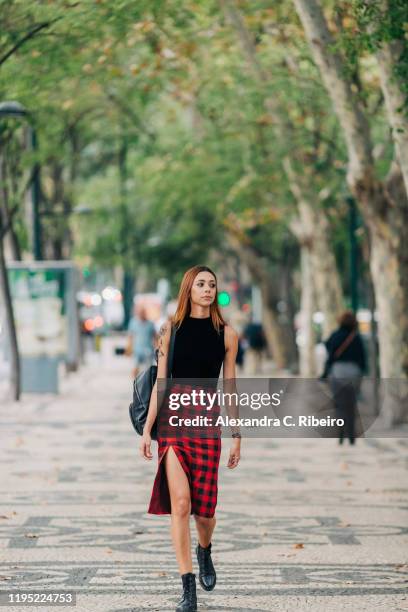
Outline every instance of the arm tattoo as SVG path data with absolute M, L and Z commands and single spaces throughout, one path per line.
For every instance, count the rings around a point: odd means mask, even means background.
M 159 352 L 159 356 L 163 357 L 165 354 L 162 349 L 163 347 L 163 338 L 165 335 L 167 331 L 167 326 L 165 322 L 161 327 L 159 333 L 159 343 L 158 341 L 159 348 L 158 346 Z
M 159 336 L 160 338 L 165 335 L 167 331 L 167 326 L 165 322 L 161 327 L 159 332 Z

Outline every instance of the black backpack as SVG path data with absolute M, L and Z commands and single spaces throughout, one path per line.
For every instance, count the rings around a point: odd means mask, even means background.
M 129 413 L 132 424 L 134 428 L 139 435 L 143 435 L 143 430 L 147 417 L 152 391 L 157 378 L 158 365 L 152 365 L 138 374 L 133 383 L 133 399 L 129 407 Z M 175 334 L 175 328 L 172 326 L 167 369 L 167 378 L 171 378 L 171 374 L 173 361 Z M 157 440 L 157 419 L 151 430 L 151 438 Z M 156 364 L 158 360 L 157 357 L 158 351 L 155 350 Z

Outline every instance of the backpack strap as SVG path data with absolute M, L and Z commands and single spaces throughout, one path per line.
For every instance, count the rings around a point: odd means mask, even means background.
M 173 377 L 171 375 L 173 363 L 174 355 L 174 349 L 176 330 L 172 323 L 171 325 L 171 335 L 169 347 L 169 352 L 167 368 L 167 377 L 169 378 Z
M 350 344 L 356 335 L 356 330 L 353 330 L 346 338 L 340 346 L 334 353 L 333 355 L 333 359 L 336 359 L 341 356 L 346 349 Z

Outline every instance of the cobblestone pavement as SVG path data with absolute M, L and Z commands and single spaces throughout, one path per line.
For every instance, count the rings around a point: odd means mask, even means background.
M 103 352 L 63 383 L 61 396 L 26 396 L 21 404 L 3 403 L 1 410 L 2 425 L 0 507 L 0 589 L 52 590 L 74 590 L 77 594 L 76 610 L 83 612 L 173 611 L 180 594 L 180 581 L 170 539 L 168 516 L 154 516 L 146 514 L 157 463 L 143 461 L 138 454 L 139 439 L 131 428 L 127 409 L 131 395 L 130 364 L 126 357 L 111 358 L 112 346 L 107 342 Z M 235 470 L 226 469 L 229 442 L 224 438 L 219 477 L 218 523 L 213 540 L 213 559 L 218 573 L 217 588 L 210 594 L 199 589 L 199 610 L 245 612 L 274 610 L 349 611 L 372 610 L 408 610 L 408 503 L 406 471 L 408 454 L 407 438 L 359 439 L 355 447 L 340 447 L 334 439 L 243 439 L 241 465 Z M 197 542 L 192 518 L 193 546 Z M 22 611 L 34 608 L 7 607 Z M 56 610 L 49 606 L 35 609 Z

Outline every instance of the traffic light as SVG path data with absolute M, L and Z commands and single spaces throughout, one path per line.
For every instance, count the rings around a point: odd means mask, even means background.
M 229 293 L 225 292 L 227 291 L 223 291 L 218 294 L 218 303 L 221 307 L 225 307 L 229 305 L 231 300 Z

